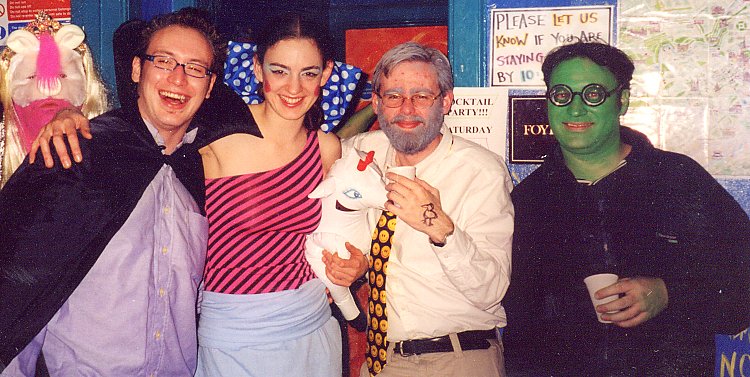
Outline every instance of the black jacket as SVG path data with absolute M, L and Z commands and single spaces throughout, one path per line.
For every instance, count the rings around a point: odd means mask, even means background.
M 747 215 L 735 201 L 705 170 L 689 157 L 655 149 L 643 135 L 624 127 L 620 131 L 624 142 L 633 146 L 625 165 L 591 186 L 578 183 L 566 166 L 559 148 L 535 171 L 514 189 L 512 197 L 516 213 L 511 284 L 503 303 L 509 317 L 504 341 L 509 369 L 536 369 L 543 375 L 566 376 L 599 376 L 616 375 L 639 376 L 709 376 L 713 374 L 713 341 L 715 333 L 735 334 L 750 325 L 750 224 Z M 611 272 L 623 277 L 645 276 L 663 278 L 668 289 L 669 303 L 664 311 L 646 323 L 631 329 L 598 323 L 583 280 L 589 274 Z

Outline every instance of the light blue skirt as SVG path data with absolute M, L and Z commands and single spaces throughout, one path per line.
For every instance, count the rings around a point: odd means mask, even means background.
M 202 377 L 237 376 L 260 377 L 289 376 L 330 377 L 342 375 L 342 346 L 340 329 L 336 320 L 332 317 L 322 282 L 316 278 L 302 285 L 299 289 L 265 294 L 239 295 L 203 292 L 198 332 L 199 346 L 197 376 Z

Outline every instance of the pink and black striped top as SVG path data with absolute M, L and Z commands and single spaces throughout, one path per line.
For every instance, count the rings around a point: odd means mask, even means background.
M 317 133 L 313 130 L 308 136 L 303 152 L 287 165 L 270 171 L 212 179 L 206 179 L 206 209 L 209 226 L 208 250 L 205 274 L 205 289 L 214 292 L 233 294 L 247 294 L 266 293 L 294 289 L 313 278 L 314 274 L 304 256 L 305 236 L 317 229 L 321 216 L 320 200 L 306 197 L 322 181 L 323 171 Z

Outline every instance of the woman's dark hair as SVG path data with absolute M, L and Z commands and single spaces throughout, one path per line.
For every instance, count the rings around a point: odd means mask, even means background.
M 299 14 L 293 13 L 285 13 L 270 20 L 268 24 L 257 33 L 253 33 L 257 48 L 256 55 L 259 63 L 263 63 L 267 50 L 280 41 L 292 39 L 308 39 L 314 42 L 318 49 L 323 59 L 323 64 L 333 61 L 333 54 L 330 37 L 326 26 L 320 22 Z M 321 106 L 321 97 L 319 96 L 317 100 L 307 112 L 305 116 L 304 123 L 305 128 L 312 131 L 318 129 L 323 121 L 323 112 Z

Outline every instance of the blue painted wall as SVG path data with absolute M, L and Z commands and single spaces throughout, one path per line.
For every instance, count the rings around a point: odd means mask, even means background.
M 157 14 L 165 13 L 188 6 L 197 6 L 196 0 L 133 0 L 123 1 L 101 0 L 71 0 L 71 15 L 73 23 L 83 27 L 95 61 L 99 64 L 100 72 L 110 92 L 110 98 L 114 99 L 115 87 L 114 64 L 112 48 L 112 36 L 115 29 L 125 21 L 134 18 L 148 19 Z
M 114 93 L 114 62 L 112 52 L 112 35 L 114 31 L 121 23 L 130 18 L 130 7 L 127 2 L 96 0 L 71 0 L 71 15 L 73 23 L 83 27 L 87 40 L 95 61 L 99 65 L 101 73 L 110 93 Z

